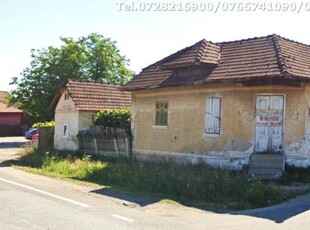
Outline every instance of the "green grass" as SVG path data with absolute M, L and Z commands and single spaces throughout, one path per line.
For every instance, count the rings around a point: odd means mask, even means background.
M 95 183 L 101 185 L 115 187 L 137 194 L 152 194 L 165 199 L 171 199 L 186 204 L 192 205 L 215 204 L 233 209 L 241 209 L 261 207 L 274 204 L 290 198 L 305 191 L 301 190 L 297 191 L 285 191 L 280 189 L 280 183 L 271 181 L 264 181 L 256 177 L 250 176 L 244 171 L 240 172 L 216 169 L 211 168 L 204 165 L 178 165 L 170 163 L 160 163 L 142 162 L 131 160 L 119 159 L 119 160 L 86 155 L 81 153 L 63 152 L 56 151 L 46 152 L 42 152 L 35 148 L 32 148 L 23 153 L 20 161 L 13 163 L 21 166 L 34 168 L 36 172 L 41 174 L 57 176 L 64 178 L 70 178 Z
M 310 183 L 310 167 L 308 168 L 297 168 L 292 166 L 286 165 L 285 167 L 285 171 L 283 175 L 280 180 L 280 183 L 288 185 L 294 183 Z

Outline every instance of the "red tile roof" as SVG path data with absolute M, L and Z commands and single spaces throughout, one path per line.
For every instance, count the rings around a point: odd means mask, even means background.
M 5 103 L 5 98 L 4 100 L 5 96 L 9 93 L 8 92 L 2 91 L 0 91 L 0 113 L 22 113 L 22 111 L 14 106 L 10 106 Z
M 131 93 L 119 90 L 121 85 L 111 84 L 107 84 L 89 81 L 68 80 L 66 84 L 61 87 L 55 97 L 51 105 L 51 109 L 55 109 L 62 93 L 67 89 L 69 94 L 73 101 L 77 110 L 84 111 L 99 111 L 105 109 L 131 107 Z
M 141 73 L 133 78 L 130 82 L 123 86 L 122 90 L 133 90 L 149 88 L 154 88 L 177 85 L 200 84 L 205 84 L 216 81 L 253 81 L 263 79 L 293 79 L 297 81 L 310 81 L 310 46 L 281 37 L 274 34 L 268 36 L 229 42 L 214 43 L 203 40 L 191 46 L 181 50 L 143 69 Z M 205 70 L 198 76 L 187 76 L 187 78 L 180 79 L 175 76 L 173 71 L 188 66 L 196 66 L 201 65 Z
M 9 106 L 2 102 L 0 102 L 0 113 L 21 113 L 23 112 L 19 109 L 13 106 Z
M 181 52 L 179 52 L 173 56 L 172 60 L 171 60 L 164 63 L 163 66 L 168 67 L 177 67 L 193 65 L 208 64 L 218 64 L 220 52 L 220 46 L 217 45 L 212 43 L 205 40 L 202 40 L 195 44 L 191 47 L 187 48 Z

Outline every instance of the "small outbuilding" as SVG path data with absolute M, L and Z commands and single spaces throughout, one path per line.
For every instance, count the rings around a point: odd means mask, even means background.
M 60 150 L 77 150 L 79 149 L 77 136 L 79 132 L 86 129 L 91 125 L 92 125 L 95 119 L 96 113 L 102 110 L 107 109 L 131 107 L 131 94 L 128 92 L 120 91 L 120 85 L 114 84 L 106 84 L 97 82 L 87 81 L 68 80 L 67 82 L 60 87 L 53 100 L 50 108 L 55 111 L 54 148 Z
M 14 106 L 10 105 L 6 102 L 6 97 L 9 93 L 4 91 L 0 91 L 0 136 L 19 136 L 23 135 L 26 130 L 35 122 L 35 118 L 26 113 Z

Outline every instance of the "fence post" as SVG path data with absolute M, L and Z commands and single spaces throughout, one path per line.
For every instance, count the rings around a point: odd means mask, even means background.
M 116 150 L 117 157 L 119 157 L 119 150 L 117 142 L 117 139 L 116 138 L 112 139 L 114 140 L 115 152 Z
M 95 153 L 98 154 L 98 149 L 97 144 L 96 137 L 94 137 L 94 141 Z
M 48 149 L 52 149 L 53 148 L 54 140 L 54 128 L 52 127 L 39 127 L 38 130 L 39 135 L 38 144 L 38 148 Z
M 130 148 L 128 138 L 124 138 L 125 140 L 125 148 L 128 159 L 130 159 Z

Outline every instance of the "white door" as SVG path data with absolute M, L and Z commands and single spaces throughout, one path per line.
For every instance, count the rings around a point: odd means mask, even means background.
M 264 151 L 273 152 L 283 151 L 283 118 L 284 96 L 256 96 L 256 114 L 255 119 L 256 123 L 255 134 L 255 152 L 266 152 Z

